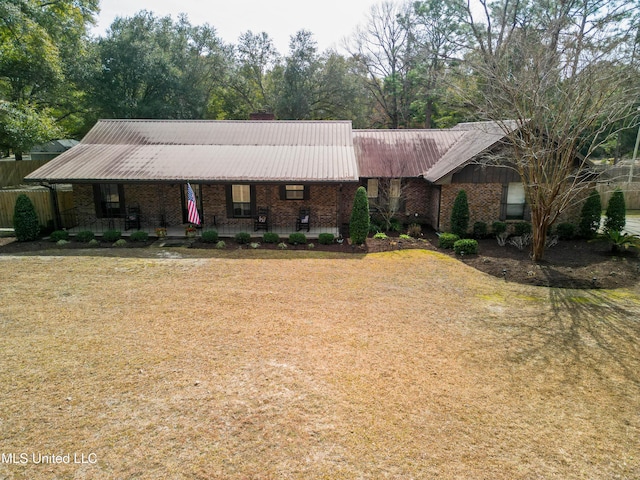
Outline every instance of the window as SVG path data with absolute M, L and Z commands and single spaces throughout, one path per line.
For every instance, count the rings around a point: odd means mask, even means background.
M 251 217 L 251 190 L 250 185 L 232 185 L 231 193 L 232 199 L 232 205 L 233 217 Z
M 525 201 L 525 197 L 524 186 L 520 183 L 509 183 L 508 185 L 506 211 L 506 219 L 524 219 Z
M 303 200 L 305 197 L 305 185 L 285 185 L 285 200 Z
M 396 212 L 400 210 L 401 183 L 401 179 L 391 179 L 389 187 L 389 204 L 390 210 Z
M 379 194 L 378 191 L 378 179 L 368 179 L 367 182 L 367 195 L 369 199 L 377 199 Z
M 94 198 L 96 210 L 96 216 L 99 218 L 113 218 L 122 216 L 124 212 L 124 201 L 123 186 L 118 184 L 98 184 L 94 186 Z

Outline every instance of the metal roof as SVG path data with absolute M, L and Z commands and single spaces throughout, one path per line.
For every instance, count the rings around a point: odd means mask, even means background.
M 448 131 L 463 133 L 445 154 L 431 167 L 424 174 L 424 178 L 434 183 L 438 183 L 451 174 L 463 168 L 466 164 L 484 151 L 490 148 L 499 142 L 506 136 L 505 129 L 511 131 L 517 127 L 516 123 L 511 121 L 504 121 L 501 125 L 495 122 L 486 122 L 464 123 L 457 125 Z
M 449 149 L 464 135 L 464 131 L 444 130 L 354 130 L 354 145 L 361 177 L 417 177 L 422 175 L 436 164 Z
M 53 183 L 93 182 L 188 181 L 286 181 L 317 182 L 358 181 L 358 171 L 353 146 L 351 121 L 314 122 L 292 121 L 197 121 L 153 120 L 100 120 L 77 146 L 66 152 L 26 177 L 30 181 L 45 181 Z

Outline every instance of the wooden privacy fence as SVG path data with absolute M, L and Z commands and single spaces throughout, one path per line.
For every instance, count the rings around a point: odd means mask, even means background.
M 600 194 L 603 210 L 605 209 L 614 191 L 619 188 L 623 191 L 625 200 L 626 210 L 640 210 L 640 182 L 626 183 L 611 182 L 598 184 L 596 188 Z
M 51 160 L 24 160 L 20 161 L 0 161 L 0 189 L 9 186 L 20 185 L 24 183 L 24 179 L 23 178 Z
M 52 203 L 51 192 L 46 188 L 40 188 L 36 189 L 0 190 L 0 228 L 13 228 L 13 216 L 17 197 L 21 194 L 26 194 L 31 200 L 34 205 L 40 224 L 46 226 L 50 223 L 54 223 L 54 209 Z M 55 192 L 57 197 L 59 212 L 63 212 L 73 208 L 73 192 L 70 190 L 61 190 Z M 60 228 L 69 228 L 74 225 L 59 225 Z

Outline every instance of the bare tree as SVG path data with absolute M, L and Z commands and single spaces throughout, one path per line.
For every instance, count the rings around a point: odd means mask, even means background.
M 638 7 L 637 1 L 615 0 L 547 0 L 534 2 L 505 0 L 479 0 L 485 17 L 479 22 L 468 1 L 467 6 L 468 21 L 477 42 L 477 49 L 468 59 L 479 80 L 479 94 L 473 101 L 487 119 L 495 121 L 503 130 L 512 155 L 507 162 L 520 174 L 531 213 L 533 232 L 533 261 L 543 260 L 547 232 L 560 214 L 575 203 L 587 186 L 593 152 L 616 130 L 612 127 L 633 117 L 640 97 L 637 65 L 632 62 L 635 32 L 631 16 Z

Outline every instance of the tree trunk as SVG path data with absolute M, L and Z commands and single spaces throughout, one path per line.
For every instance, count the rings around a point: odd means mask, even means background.
M 531 213 L 532 217 L 532 231 L 533 235 L 532 250 L 532 260 L 537 263 L 543 260 L 546 246 L 546 239 L 549 226 L 544 214 L 533 209 Z
M 433 101 L 431 100 L 427 100 L 425 108 L 425 128 L 428 129 L 432 128 L 433 103 Z
M 15 151 L 14 153 L 16 162 L 17 161 L 19 161 L 23 160 L 23 153 L 19 151 Z

